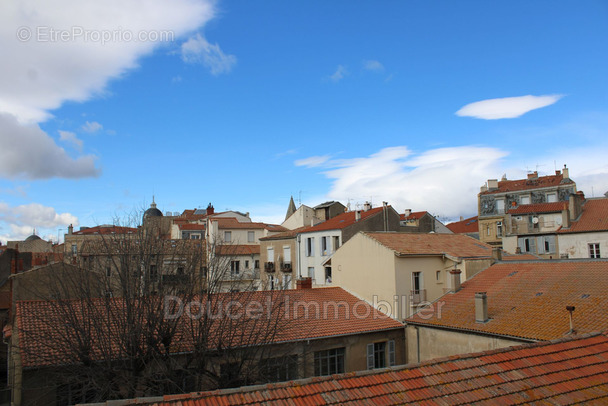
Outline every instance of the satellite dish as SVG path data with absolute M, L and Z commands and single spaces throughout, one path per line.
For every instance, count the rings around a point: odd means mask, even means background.
M 538 217 L 533 217 L 532 220 L 533 224 L 537 224 L 539 221 Z

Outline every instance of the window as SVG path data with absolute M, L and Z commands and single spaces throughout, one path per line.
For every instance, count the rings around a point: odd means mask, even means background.
M 501 237 L 503 232 L 503 225 L 502 221 L 498 221 L 496 224 L 497 232 L 497 237 Z
M 311 257 L 309 256 L 314 256 L 314 237 L 311 237 L 306 239 L 306 256 Z
M 412 282 L 413 290 L 416 291 L 420 291 L 422 288 L 422 277 L 421 272 L 413 272 L 412 275 Z
M 259 269 L 260 268 L 260 264 L 259 260 L 255 260 L 254 263 L 254 267 L 255 269 Z
M 519 204 L 525 205 L 530 204 L 530 196 L 528 195 L 526 196 L 521 196 L 521 203 Z
M 518 242 L 518 245 L 522 253 L 536 253 L 536 240 L 533 236 L 529 238 L 520 238 Z
M 392 341 L 367 344 L 367 368 L 370 369 L 379 368 L 383 368 L 387 366 L 395 366 L 395 344 L 394 340 L 390 340 Z
M 284 246 L 283 249 L 283 257 L 284 263 L 289 264 L 291 264 L 291 247 L 287 246 Z
M 277 382 L 293 380 L 298 378 L 298 359 L 297 355 L 290 355 L 281 357 L 269 358 L 262 360 L 259 367 L 260 371 L 260 380 L 263 382 Z
M 325 267 L 325 280 L 326 284 L 331 284 L 332 282 L 332 268 L 330 267 Z
M 245 260 L 245 264 L 244 267 L 245 269 L 249 269 L 249 260 Z
M 314 267 L 308 267 L 308 277 L 315 279 L 314 278 Z
M 327 255 L 329 254 L 328 249 L 328 238 L 330 237 L 321 237 L 321 255 Z
M 224 234 L 224 242 L 232 242 L 231 233 L 231 231 L 225 231 Z
M 78 251 L 77 244 L 72 244 L 71 247 L 72 251 L 72 255 L 77 255 Z
M 539 239 L 538 250 L 538 254 L 552 254 L 556 252 L 555 249 L 555 236 L 540 236 Z
M 490 225 L 486 225 L 486 228 L 487 236 L 490 236 L 491 235 L 490 230 Z
M 340 247 L 340 237 L 338 236 L 334 236 L 333 239 L 333 246 L 332 248 L 334 252 Z
M 592 258 L 600 258 L 600 244 L 598 243 L 590 243 L 589 245 L 588 243 L 589 249 L 589 257 Z
M 253 231 L 249 231 L 247 232 L 248 242 L 251 243 L 255 242 L 255 232 Z
M 496 205 L 498 214 L 499 213 L 504 213 L 505 209 L 505 201 L 501 199 L 497 200 L 496 201 Z
M 196 240 L 200 239 L 200 234 L 192 234 L 190 237 L 191 239 Z
M 557 194 L 555 193 L 550 193 L 546 195 L 546 198 L 548 203 L 557 202 Z
M 441 282 L 441 270 L 437 270 L 436 273 L 436 280 L 438 283 Z
M 290 289 L 291 287 L 292 280 L 292 276 L 289 274 L 285 274 L 287 275 L 283 275 L 283 289 Z
M 232 260 L 234 261 L 231 261 L 231 273 L 234 277 L 234 275 L 238 275 L 240 271 L 240 261 L 236 260 Z
M 315 352 L 314 357 L 315 376 L 325 376 L 345 372 L 344 359 L 345 361 L 345 347 L 328 350 L 320 351 Z
M 274 262 L 274 248 L 272 247 L 267 247 L 267 262 Z

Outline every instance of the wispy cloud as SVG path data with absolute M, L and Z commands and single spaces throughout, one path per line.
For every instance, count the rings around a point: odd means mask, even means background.
M 363 62 L 363 67 L 364 69 L 369 71 L 380 72 L 384 71 L 384 67 L 383 64 L 376 60 L 367 60 Z
M 212 75 L 217 75 L 230 72 L 237 61 L 237 56 L 226 54 L 222 51 L 218 44 L 210 44 L 204 37 L 197 33 L 181 45 L 181 55 L 183 60 L 188 63 L 200 63 L 209 69 Z
M 347 75 L 348 75 L 348 71 L 345 66 L 339 64 L 336 70 L 330 77 L 331 81 L 337 82 L 341 80 Z
M 456 115 L 463 117 L 471 117 L 489 120 L 495 119 L 514 118 L 519 117 L 528 112 L 537 109 L 551 105 L 557 102 L 563 95 L 547 95 L 541 96 L 525 95 L 527 96 L 497 98 L 484 100 L 468 104 L 464 106 L 456 112 Z
M 290 150 L 283 151 L 275 154 L 275 158 L 280 158 L 288 155 L 292 155 L 298 152 L 297 151 L 296 149 L 288 149 Z
M 76 134 L 72 132 L 59 130 L 60 137 L 60 141 L 62 141 L 71 144 L 78 149 L 79 152 L 82 152 L 83 146 L 83 141 L 77 138 Z
M 86 123 L 81 127 L 83 131 L 87 132 L 88 133 L 94 133 L 99 131 L 103 129 L 103 125 L 95 121 L 92 122 L 86 121 Z
M 294 164 L 297 166 L 313 167 L 317 167 L 322 165 L 327 162 L 330 158 L 329 154 L 322 156 L 314 156 L 294 161 Z

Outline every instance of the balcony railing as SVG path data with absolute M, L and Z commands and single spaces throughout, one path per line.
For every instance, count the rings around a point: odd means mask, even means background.
M 280 270 L 284 272 L 292 272 L 292 266 L 291 262 L 282 262 L 280 265 Z
M 410 296 L 411 303 L 412 305 L 416 305 L 426 301 L 426 290 L 424 289 L 420 289 L 418 290 L 412 290 Z
M 274 262 L 265 262 L 264 265 L 264 270 L 267 272 L 271 273 L 275 272 L 275 266 Z

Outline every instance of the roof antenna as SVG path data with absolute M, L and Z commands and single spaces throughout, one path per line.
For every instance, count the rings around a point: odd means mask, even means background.
M 576 331 L 574 330 L 573 319 L 573 313 L 575 309 L 575 306 L 566 306 L 566 309 L 569 313 L 570 331 L 566 334 L 576 334 Z

